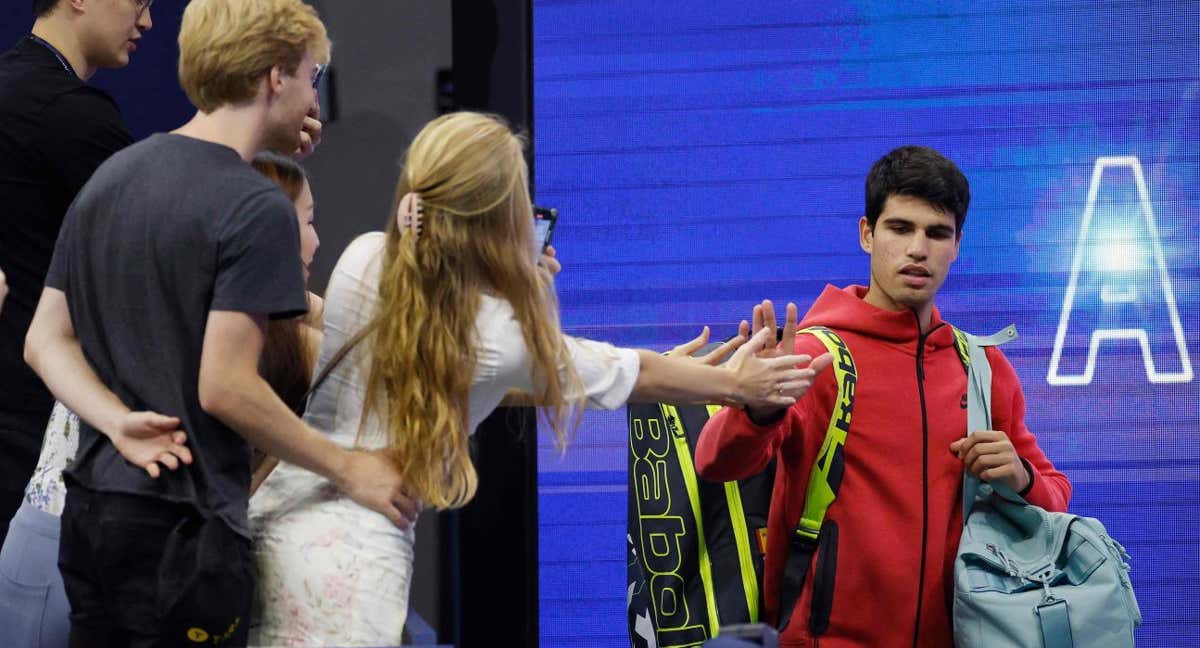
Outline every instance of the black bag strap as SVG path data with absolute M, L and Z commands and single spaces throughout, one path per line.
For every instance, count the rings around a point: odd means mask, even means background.
M 838 495 L 844 471 L 844 447 L 849 433 L 854 403 L 854 387 L 857 383 L 857 368 L 849 349 L 839 335 L 826 327 L 809 327 L 796 332 L 814 335 L 834 356 L 833 369 L 837 386 L 837 396 L 822 445 L 812 467 L 801 514 L 790 536 L 787 558 L 781 580 L 780 591 L 778 629 L 783 631 L 790 621 L 795 607 L 801 597 L 806 577 L 821 537 L 826 513 Z

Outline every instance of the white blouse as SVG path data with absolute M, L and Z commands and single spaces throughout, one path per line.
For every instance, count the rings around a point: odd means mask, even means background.
M 279 464 L 250 502 L 250 522 L 254 533 L 260 580 L 256 592 L 256 606 L 250 631 L 250 645 L 398 645 L 407 610 L 414 552 L 412 528 L 398 530 L 383 516 L 353 503 L 323 478 L 291 465 Z M 469 429 L 473 431 L 511 389 L 531 391 L 530 360 L 521 330 L 508 301 L 484 295 L 476 320 L 477 365 L 469 396 Z M 331 277 L 325 300 L 324 336 L 317 366 L 318 374 L 336 352 L 372 318 L 377 306 L 381 259 L 385 238 L 381 232 L 362 235 L 345 250 Z M 305 416 L 305 422 L 344 447 L 381 448 L 388 442 L 385 428 L 373 414 L 359 432 L 369 365 L 365 344 L 353 348 L 312 395 Z M 629 397 L 638 376 L 640 362 L 636 351 L 564 336 L 590 407 L 614 409 Z

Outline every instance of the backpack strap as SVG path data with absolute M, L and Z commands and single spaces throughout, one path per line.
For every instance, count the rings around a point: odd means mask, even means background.
M 789 624 L 795 605 L 800 599 L 807 573 L 816 549 L 827 510 L 837 497 L 844 472 L 844 447 L 850 426 L 854 404 L 857 369 L 849 349 L 839 335 L 826 327 L 809 327 L 796 332 L 814 335 L 835 358 L 832 367 L 834 372 L 838 393 L 822 445 L 811 470 L 801 516 L 790 538 L 788 554 L 781 580 L 778 628 L 782 631 Z
M 967 419 L 966 436 L 976 430 L 992 429 L 991 404 L 991 383 L 992 373 L 984 347 L 1001 345 L 1019 337 L 1015 325 L 1010 325 L 989 336 L 974 336 L 953 327 L 956 348 L 967 375 Z M 980 480 L 964 469 L 963 484 L 963 521 L 964 525 L 979 492 Z M 1007 498 L 1016 494 L 999 484 L 989 486 Z

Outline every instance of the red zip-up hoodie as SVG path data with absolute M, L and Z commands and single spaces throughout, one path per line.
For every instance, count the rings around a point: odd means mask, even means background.
M 834 546 L 815 552 L 800 599 L 779 644 L 784 648 L 808 647 L 952 647 L 953 564 L 962 526 L 961 495 L 963 464 L 948 448 L 966 433 L 966 374 L 955 349 L 952 330 L 934 308 L 930 330 L 922 336 L 913 311 L 886 311 L 864 302 L 865 286 L 827 287 L 800 324 L 825 326 L 840 334 L 855 360 L 858 375 L 851 424 L 844 449 L 845 471 L 838 496 L 825 517 L 837 525 L 836 570 L 827 556 L 824 567 L 819 558 Z M 780 581 L 791 534 L 801 514 L 810 471 L 824 437 L 837 392 L 833 371 L 828 369 L 778 423 L 758 427 L 740 410 L 726 408 L 714 416 L 704 428 L 696 450 L 696 467 L 702 476 L 715 482 L 741 479 L 760 472 L 773 457 L 779 458 L 769 518 L 764 580 L 767 620 L 778 619 Z M 1020 383 L 1008 359 L 996 348 L 987 348 L 992 377 L 993 427 L 1006 433 L 1034 477 L 1025 499 L 1050 511 L 1065 511 L 1072 491 L 1068 479 L 1049 462 L 1024 424 L 1025 403 Z M 827 629 L 816 638 L 810 630 L 815 581 L 824 568 L 823 580 L 833 579 Z M 798 335 L 794 350 L 815 357 L 827 350 L 813 335 Z

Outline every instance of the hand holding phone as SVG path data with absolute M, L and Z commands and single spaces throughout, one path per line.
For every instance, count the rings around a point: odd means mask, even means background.
M 544 252 L 551 243 L 553 233 L 557 220 L 557 209 L 534 206 L 534 213 L 535 235 L 537 239 L 541 241 L 541 251 Z

